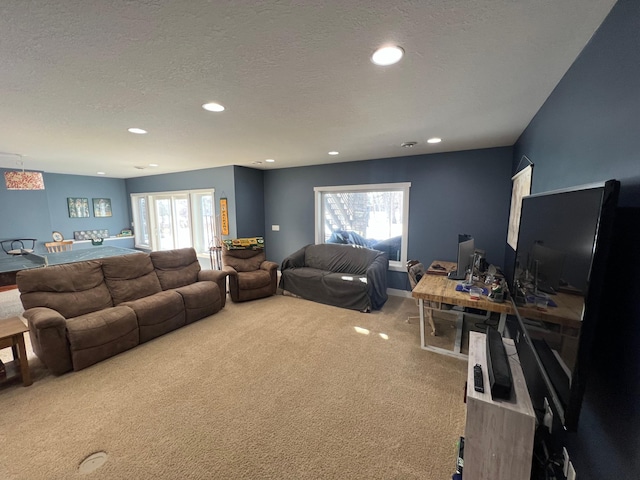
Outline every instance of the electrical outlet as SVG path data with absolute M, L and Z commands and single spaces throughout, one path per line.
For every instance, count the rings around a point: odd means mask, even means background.
M 567 475 L 567 480 L 576 480 L 576 472 L 574 467 L 573 466 L 572 462 L 569 462 L 568 474 Z
M 272 231 L 278 231 L 280 230 L 280 226 L 278 225 L 272 225 Z
M 544 411 L 545 411 L 543 419 L 543 424 L 547 427 L 550 434 L 552 433 L 553 417 L 553 413 L 551 409 L 547 398 L 545 396 L 544 399 Z
M 563 458 L 563 473 L 565 477 L 567 477 L 569 469 L 569 462 L 570 464 L 568 452 L 565 447 L 562 448 Z

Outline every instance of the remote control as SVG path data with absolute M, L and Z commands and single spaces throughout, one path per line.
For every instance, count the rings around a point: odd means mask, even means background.
M 474 367 L 474 387 L 475 391 L 479 392 L 484 393 L 484 385 L 481 365 L 477 363 Z

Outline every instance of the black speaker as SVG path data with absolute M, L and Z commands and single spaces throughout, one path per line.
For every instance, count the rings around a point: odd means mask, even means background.
M 500 333 L 494 327 L 488 327 L 486 333 L 486 344 L 487 366 L 490 388 L 493 399 L 509 399 L 511 395 L 512 385 L 512 375 L 506 350 Z

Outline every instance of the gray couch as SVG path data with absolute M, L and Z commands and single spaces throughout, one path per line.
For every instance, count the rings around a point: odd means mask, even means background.
M 17 283 L 29 328 L 33 350 L 47 368 L 56 374 L 82 369 L 168 332 L 215 313 L 224 307 L 226 296 L 226 272 L 201 269 L 194 250 L 187 248 L 175 250 L 133 254 L 22 271 L 17 274 Z
M 320 244 L 316 245 L 308 245 L 282 260 L 280 286 L 284 292 L 321 303 L 365 312 L 381 309 L 387 299 L 387 280 L 388 260 L 385 254 L 379 251 L 353 245 L 329 244 Z

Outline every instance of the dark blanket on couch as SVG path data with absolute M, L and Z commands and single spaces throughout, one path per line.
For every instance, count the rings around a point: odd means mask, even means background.
M 328 244 L 306 246 L 284 259 L 281 266 L 280 288 L 303 298 L 321 303 L 362 311 L 379 310 L 387 300 L 387 280 L 388 258 L 379 251 L 352 245 Z

